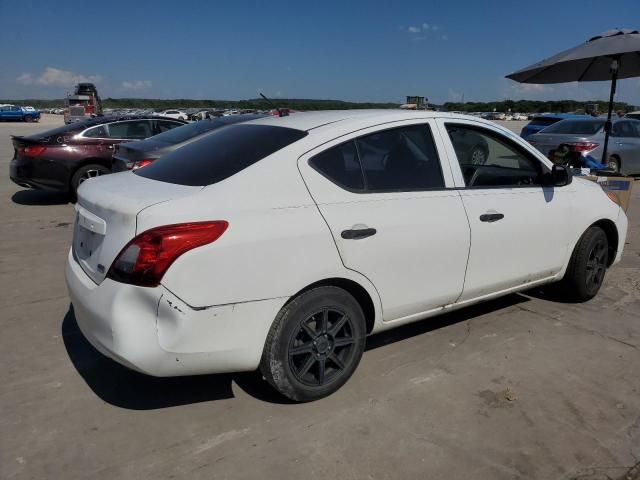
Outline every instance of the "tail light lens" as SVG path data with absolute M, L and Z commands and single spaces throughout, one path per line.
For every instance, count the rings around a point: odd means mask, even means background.
M 127 162 L 126 165 L 127 169 L 132 170 L 136 170 L 143 167 L 148 165 L 154 161 L 154 159 L 145 159 L 141 160 L 132 162 Z
M 131 168 L 132 170 L 136 170 L 152 163 L 154 159 L 144 159 L 139 161 L 133 162 L 133 164 Z
M 46 147 L 41 145 L 30 145 L 20 148 L 19 150 L 22 154 L 33 157 L 36 157 L 42 154 L 46 149 Z
M 120 282 L 141 286 L 157 286 L 167 270 L 176 259 L 183 254 L 195 248 L 214 242 L 224 233 L 228 226 L 228 221 L 209 221 L 203 222 L 176 224 L 158 227 L 146 231 L 138 235 L 126 245 L 116 258 L 110 268 L 107 277 Z
M 569 145 L 574 151 L 579 152 L 588 152 L 598 147 L 599 145 L 598 143 L 588 142 L 577 142 L 575 143 L 570 143 L 566 144 Z

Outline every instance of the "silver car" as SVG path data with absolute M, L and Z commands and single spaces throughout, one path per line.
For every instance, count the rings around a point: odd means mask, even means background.
M 528 137 L 526 140 L 548 157 L 561 145 L 566 145 L 573 151 L 578 153 L 584 157 L 590 156 L 597 161 L 601 161 L 605 136 L 604 132 L 605 118 L 587 118 L 583 119 L 566 119 L 549 126 L 539 132 Z M 640 174 L 640 121 L 629 118 L 619 118 L 613 120 L 612 130 L 607 150 L 607 166 L 609 170 L 629 175 Z

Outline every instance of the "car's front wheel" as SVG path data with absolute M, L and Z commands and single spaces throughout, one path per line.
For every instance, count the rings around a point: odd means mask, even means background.
M 330 395 L 341 387 L 353 374 L 364 352 L 366 331 L 364 314 L 358 302 L 346 291 L 338 287 L 326 286 L 312 289 L 301 294 L 285 305 L 278 314 L 267 337 L 260 367 L 264 378 L 282 394 L 290 399 L 302 402 L 315 400 Z
M 592 299 L 598 292 L 602 285 L 609 262 L 609 248 L 607 236 L 600 227 L 592 226 L 582 235 L 573 252 L 563 280 L 558 285 L 559 291 L 564 299 L 571 301 L 582 302 Z

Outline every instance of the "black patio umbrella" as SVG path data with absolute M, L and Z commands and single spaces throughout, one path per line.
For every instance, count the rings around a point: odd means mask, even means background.
M 594 81 L 611 81 L 611 86 L 607 120 L 605 127 L 605 142 L 601 162 L 606 164 L 608 143 L 611 130 L 611 122 L 613 103 L 617 80 L 627 78 L 640 76 L 640 35 L 639 30 L 621 29 L 607 31 L 590 39 L 583 44 L 555 55 L 542 61 L 508 75 L 505 77 L 521 83 L 542 84 Z

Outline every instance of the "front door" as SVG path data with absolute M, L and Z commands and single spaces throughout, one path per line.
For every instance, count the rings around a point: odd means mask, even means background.
M 447 152 L 459 162 L 451 162 L 456 180 L 471 226 L 471 246 L 464 288 L 460 302 L 552 277 L 560 272 L 569 255 L 572 186 L 558 187 L 544 186 L 544 175 L 548 168 L 526 148 L 500 131 L 476 122 L 438 120 L 440 130 L 449 142 Z
M 445 188 L 453 186 L 450 167 L 440 164 L 436 143 L 441 141 L 432 135 L 432 125 L 424 119 L 421 124 L 406 124 L 392 128 L 388 126 L 375 128 L 328 143 L 304 156 L 299 161 L 300 170 L 311 193 L 330 229 L 344 265 L 366 276 L 380 293 L 384 321 L 396 320 L 440 307 L 455 301 L 462 291 L 470 238 L 469 226 L 460 195 L 456 190 Z

